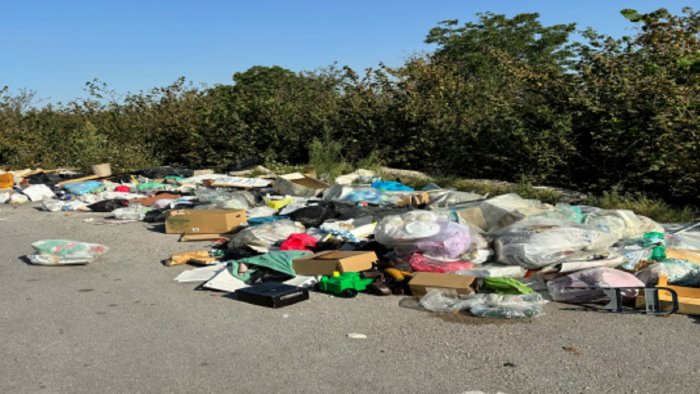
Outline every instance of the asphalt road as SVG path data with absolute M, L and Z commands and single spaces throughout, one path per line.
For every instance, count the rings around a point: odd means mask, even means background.
M 700 321 L 680 314 L 666 318 L 579 311 L 562 304 L 548 303 L 545 314 L 525 323 L 429 313 L 399 306 L 402 298 L 361 295 L 354 299 L 340 299 L 313 292 L 309 301 L 277 310 L 245 304 L 215 292 L 195 290 L 195 284 L 177 284 L 171 280 L 187 267 L 165 267 L 159 262 L 173 252 L 195 248 L 196 244 L 177 243 L 177 237 L 150 230 L 148 224 L 97 225 L 104 214 L 45 213 L 28 206 L 0 206 L 0 393 L 46 392 L 51 393 L 142 392 L 326 393 L 330 392 L 417 393 L 462 393 L 472 391 L 516 393 L 698 392 L 700 381 Z M 77 267 L 42 267 L 25 264 L 20 257 L 32 252 L 31 243 L 44 238 L 63 238 L 102 243 L 112 249 L 93 264 Z M 364 333 L 368 339 L 349 339 L 348 333 Z

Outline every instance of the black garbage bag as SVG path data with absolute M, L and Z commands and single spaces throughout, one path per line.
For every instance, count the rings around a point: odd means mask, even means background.
M 128 200 L 124 199 L 112 199 L 106 200 L 101 201 L 88 205 L 91 211 L 96 212 L 111 212 L 119 208 L 127 207 L 129 204 Z
M 194 171 L 190 169 L 182 168 L 176 168 L 169 166 L 161 166 L 157 167 L 153 167 L 138 170 L 136 173 L 150 179 L 161 179 L 167 176 L 178 176 L 187 178 L 193 176 Z
M 318 227 L 325 221 L 336 217 L 336 212 L 332 204 L 320 203 L 317 205 L 313 205 L 302 208 L 292 212 L 287 215 L 295 221 L 301 222 L 306 227 Z

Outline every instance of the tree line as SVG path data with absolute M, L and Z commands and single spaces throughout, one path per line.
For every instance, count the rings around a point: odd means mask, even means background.
M 412 56 L 399 67 L 380 66 L 360 72 L 335 65 L 313 71 L 293 72 L 280 66 L 258 66 L 233 74 L 233 84 L 199 88 L 182 78 L 167 86 L 118 97 L 98 80 L 86 83 L 88 98 L 58 104 L 34 105 L 34 92 L 10 93 L 7 87 L 0 91 L 0 164 L 7 167 L 75 165 L 84 167 L 106 161 L 119 171 L 160 164 L 218 168 L 254 156 L 265 161 L 296 164 L 308 162 L 308 146 L 313 142 L 340 144 L 342 160 L 356 162 L 371 155 L 387 165 L 439 174 L 564 186 L 595 192 L 611 190 L 642 193 L 675 202 L 697 204 L 700 200 L 700 127 L 698 121 L 700 97 L 700 14 L 688 7 L 676 16 L 663 8 L 645 15 L 626 8 L 621 14 L 636 28 L 633 35 L 616 38 L 601 35 L 590 29 L 577 33 L 575 24 L 542 25 L 537 14 L 520 14 L 511 18 L 486 12 L 463 24 L 456 20 L 445 21 L 429 31 L 426 41 L 436 47 L 431 53 Z

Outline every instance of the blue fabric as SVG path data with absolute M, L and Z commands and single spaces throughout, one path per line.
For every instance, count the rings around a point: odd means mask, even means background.
M 415 190 L 408 186 L 398 182 L 392 181 L 384 181 L 380 180 L 372 183 L 371 187 L 375 188 L 381 191 L 388 192 L 396 191 L 401 192 L 411 192 Z

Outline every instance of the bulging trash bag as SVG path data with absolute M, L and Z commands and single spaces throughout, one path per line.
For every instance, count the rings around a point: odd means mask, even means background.
M 415 252 L 422 252 L 431 256 L 456 258 L 468 250 L 471 240 L 469 228 L 460 224 L 443 220 L 435 213 L 428 211 L 414 210 L 401 215 L 394 215 L 386 216 L 377 226 L 375 230 L 375 238 L 379 243 L 393 248 L 400 255 L 408 255 Z
M 395 205 L 399 203 L 401 199 L 400 195 L 393 195 L 389 193 L 385 193 L 375 188 L 367 186 L 350 186 L 334 185 L 325 191 L 323 195 L 324 200 L 337 201 L 342 201 L 356 203 L 363 202 L 375 205 Z
M 48 239 L 38 241 L 33 243 L 32 247 L 36 250 L 37 254 L 27 256 L 28 260 L 33 264 L 42 265 L 77 265 L 88 264 L 101 255 L 107 252 L 109 248 L 103 245 L 83 242 L 59 239 Z
M 548 290 L 554 301 L 558 301 L 576 303 L 584 303 L 601 301 L 606 299 L 603 290 L 589 289 L 585 287 L 613 288 L 630 287 L 644 287 L 644 283 L 632 274 L 612 268 L 602 267 L 600 268 L 593 268 L 577 272 L 552 280 L 547 283 Z M 633 289 L 625 289 L 621 291 L 622 298 L 629 299 L 637 296 L 639 290 Z
M 493 234 L 496 238 L 494 245 L 497 261 L 505 264 L 518 265 L 530 269 L 534 269 L 570 260 L 580 260 L 599 255 L 608 255 L 610 247 L 618 240 L 616 236 L 593 227 L 553 218 L 537 217 L 531 217 L 512 224 Z
M 524 199 L 514 193 L 502 195 L 487 200 L 483 202 L 479 206 L 482 212 L 485 223 L 485 228 L 489 231 L 494 231 L 527 217 L 541 214 L 554 208 L 551 205 L 545 204 L 537 200 Z
M 127 207 L 115 209 L 112 213 L 113 218 L 117 220 L 135 220 L 140 221 L 144 220 L 146 214 L 152 210 L 152 208 L 136 204 Z
M 473 315 L 481 317 L 498 318 L 528 318 L 538 316 L 541 312 L 543 307 L 547 302 L 542 296 L 536 293 L 520 295 L 476 294 L 470 295 L 463 298 L 456 298 L 445 296 L 440 290 L 430 290 L 426 294 L 420 301 L 420 305 L 429 310 L 435 312 L 452 312 L 468 310 Z
M 268 252 L 273 245 L 279 242 L 286 240 L 291 234 L 304 232 L 305 228 L 301 225 L 287 219 L 266 223 L 244 229 L 233 236 L 229 243 L 229 249 L 232 250 L 248 247 L 256 251 L 264 253 Z
M 612 234 L 621 239 L 641 238 L 645 233 L 652 232 L 664 232 L 663 227 L 649 218 L 643 216 L 637 215 L 631 210 L 610 210 L 594 209 L 586 214 L 584 218 L 584 223 L 595 227 L 601 230 Z
M 247 191 L 239 191 L 229 192 L 212 189 L 198 189 L 196 194 L 200 203 L 214 206 L 223 209 L 248 209 L 256 206 L 256 200 L 254 195 Z

